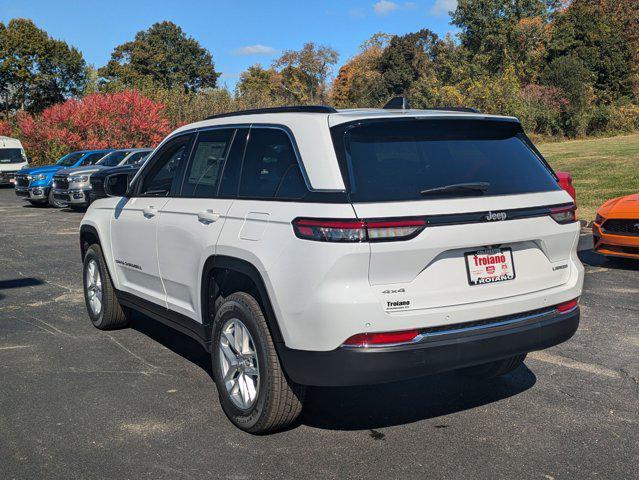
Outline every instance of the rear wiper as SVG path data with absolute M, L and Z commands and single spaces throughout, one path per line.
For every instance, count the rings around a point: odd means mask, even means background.
M 427 189 L 420 191 L 421 195 L 435 195 L 445 193 L 459 193 L 474 192 L 483 193 L 490 188 L 490 183 L 486 182 L 473 182 L 471 183 L 462 183 L 447 185 L 439 187 Z

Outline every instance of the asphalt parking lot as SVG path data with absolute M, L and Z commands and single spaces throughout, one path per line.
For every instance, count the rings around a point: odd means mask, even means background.
M 32 207 L 16 198 L 11 188 L 0 188 L 0 469 L 2 478 L 126 479 L 275 478 L 523 478 L 539 479 L 590 478 L 639 479 L 639 263 L 613 262 L 588 251 L 588 238 L 584 237 L 581 255 L 586 267 L 586 281 L 582 304 L 582 323 L 575 337 L 565 344 L 530 355 L 524 367 L 503 378 L 488 382 L 472 381 L 450 373 L 408 382 L 362 388 L 312 389 L 300 424 L 285 432 L 259 438 L 239 431 L 223 415 L 209 371 L 207 353 L 195 342 L 142 316 L 135 316 L 132 328 L 107 333 L 92 328 L 84 308 L 77 230 L 83 213 Z

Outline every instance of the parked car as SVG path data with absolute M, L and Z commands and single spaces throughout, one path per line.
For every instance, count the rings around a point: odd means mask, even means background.
M 117 173 L 127 173 L 128 177 L 128 181 L 131 181 L 139 169 L 142 167 L 149 157 L 148 154 L 144 156 L 137 162 L 108 169 L 104 169 L 91 174 L 89 179 L 91 187 L 88 192 L 89 196 L 89 202 L 91 203 L 98 199 L 107 197 L 104 186 L 104 182 L 107 176 Z
M 2 136 L 0 136 L 0 185 L 13 185 L 15 182 L 15 175 L 19 170 L 28 166 L 28 160 L 22 145 L 18 139 Z
M 598 210 L 593 227 L 594 250 L 606 256 L 639 259 L 639 193 L 612 199 L 603 204 Z
M 557 171 L 556 175 L 558 179 L 559 186 L 567 192 L 569 193 L 576 205 L 577 205 L 576 192 L 572 182 L 572 177 L 569 172 Z
M 138 163 L 150 153 L 153 149 L 143 148 L 136 149 L 121 149 L 115 150 L 109 153 L 93 165 L 83 166 L 76 168 L 63 169 L 58 171 L 54 176 L 52 186 L 54 199 L 62 204 L 75 208 L 83 208 L 89 205 L 90 201 L 89 192 L 91 188 L 90 178 L 97 172 L 104 170 L 108 170 L 120 165 L 134 165 Z
M 34 205 L 44 205 L 48 204 L 55 207 L 60 207 L 64 205 L 53 197 L 52 183 L 54 174 L 61 169 L 65 168 L 92 165 L 96 163 L 108 153 L 112 151 L 112 148 L 107 150 L 92 150 L 72 152 L 62 157 L 54 164 L 20 170 L 15 179 L 15 192 L 17 196 L 23 198 Z
M 104 185 L 110 197 L 90 206 L 81 223 L 80 238 L 86 306 L 93 325 L 104 330 L 126 326 L 132 309 L 138 309 L 200 342 L 211 354 L 213 375 L 224 412 L 237 427 L 255 434 L 288 426 L 301 413 L 306 385 L 343 386 L 391 382 L 453 369 L 480 379 L 506 374 L 521 365 L 528 352 L 553 346 L 570 338 L 578 328 L 584 271 L 576 251 L 580 230 L 571 196 L 559 187 L 550 167 L 531 147 L 518 119 L 456 110 L 338 110 L 328 107 L 284 107 L 219 115 L 176 130 L 163 141 L 129 185 L 127 173 L 109 174 Z

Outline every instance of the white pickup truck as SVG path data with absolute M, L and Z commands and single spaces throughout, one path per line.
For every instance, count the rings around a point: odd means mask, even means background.
M 10 184 L 13 185 L 16 173 L 21 169 L 28 166 L 28 161 L 25 152 L 21 143 L 18 139 L 2 136 L 0 136 L 0 185 Z

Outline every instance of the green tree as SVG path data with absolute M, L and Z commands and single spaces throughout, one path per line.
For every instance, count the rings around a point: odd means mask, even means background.
M 592 99 L 592 74 L 580 59 L 574 56 L 564 56 L 556 58 L 549 63 L 542 76 L 544 84 L 560 89 L 568 102 L 563 115 L 563 130 L 569 137 L 584 134 L 588 121 L 588 112 Z
M 614 14 L 609 2 L 590 0 L 574 0 L 565 11 L 558 15 L 554 25 L 549 57 L 550 61 L 565 56 L 572 56 L 579 59 L 584 66 L 593 74 L 593 85 L 599 101 L 609 102 L 632 94 L 637 80 L 637 44 L 632 43 L 632 33 L 624 31 L 628 17 Z M 639 9 L 639 2 L 634 2 L 637 9 Z
M 261 65 L 257 64 L 249 67 L 246 71 L 241 73 L 239 82 L 236 87 L 236 95 L 244 104 L 255 108 L 275 105 L 282 103 L 283 96 L 282 75 L 273 68 L 265 69 Z
M 499 73 L 506 65 L 526 62 L 528 55 L 532 52 L 531 48 L 543 48 L 544 41 L 544 26 L 550 21 L 562 2 L 558 0 L 459 0 L 457 7 L 452 13 L 452 24 L 461 29 L 459 36 L 462 46 L 470 52 L 474 61 L 482 64 L 489 74 Z
M 147 87 L 151 84 L 167 89 L 179 86 L 186 92 L 193 92 L 205 88 L 215 88 L 219 74 L 215 70 L 211 53 L 205 49 L 194 39 L 187 36 L 180 27 L 169 21 L 153 24 L 148 30 L 138 32 L 133 41 L 125 43 L 115 48 L 107 65 L 98 71 L 106 90 L 128 87 Z
M 11 112 L 19 109 L 31 112 L 39 112 L 49 106 L 82 93 L 86 82 L 86 65 L 81 53 L 63 41 L 52 39 L 45 31 L 38 28 L 30 19 L 12 19 L 6 26 L 0 22 L 0 105 L 6 116 Z
M 327 97 L 327 79 L 338 59 L 338 53 L 333 49 L 327 46 L 319 45 L 309 42 L 297 51 L 292 50 L 284 51 L 280 57 L 274 62 L 273 67 L 281 69 L 282 85 L 289 99 L 296 102 L 306 103 L 323 102 Z
M 377 68 L 381 76 L 376 94 L 378 101 L 383 102 L 393 96 L 407 93 L 415 81 L 421 77 L 430 75 L 433 68 L 434 49 L 440 42 L 438 35 L 427 29 L 423 29 L 417 32 L 392 37 L 388 46 L 384 50 L 379 59 Z

